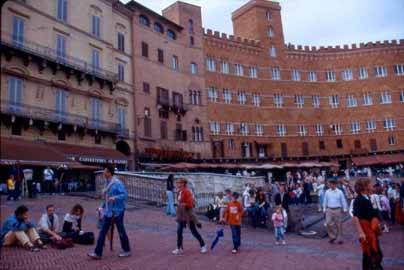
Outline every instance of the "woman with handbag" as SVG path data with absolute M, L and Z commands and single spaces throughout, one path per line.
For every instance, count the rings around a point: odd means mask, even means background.
M 192 234 L 198 241 L 200 245 L 200 252 L 204 254 L 208 251 L 206 244 L 197 230 L 196 227 L 199 223 L 193 211 L 195 205 L 191 191 L 187 187 L 187 179 L 181 178 L 176 181 L 178 192 L 178 202 L 176 214 L 177 214 L 177 247 L 172 253 L 175 255 L 181 255 L 183 252 L 183 231 L 188 223 L 190 230 Z
M 381 264 L 383 257 L 378 238 L 381 234 L 380 222 L 378 212 L 373 207 L 370 198 L 370 190 L 371 192 L 370 179 L 362 178 L 355 183 L 355 190 L 358 195 L 355 199 L 353 205 L 353 220 L 357 230 L 363 254 L 362 265 L 362 270 L 382 270 L 383 268 Z

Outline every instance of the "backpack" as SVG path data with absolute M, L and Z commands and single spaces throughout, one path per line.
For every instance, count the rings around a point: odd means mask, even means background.
M 72 248 L 74 246 L 73 241 L 71 238 L 66 238 L 68 239 L 54 240 L 52 241 L 51 245 L 53 248 L 63 250 L 67 248 Z
M 95 241 L 95 237 L 93 232 L 86 232 L 81 235 L 80 235 L 76 238 L 74 240 L 75 243 L 83 245 L 93 245 Z

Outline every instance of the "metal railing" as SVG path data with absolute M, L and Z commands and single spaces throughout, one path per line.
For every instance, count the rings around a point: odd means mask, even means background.
M 8 32 L 2 31 L 1 34 L 1 43 L 9 47 L 23 51 L 27 53 L 35 55 L 47 60 L 55 62 L 73 69 L 79 70 L 91 75 L 104 79 L 115 82 L 118 80 L 118 74 L 93 65 L 90 63 L 67 54 L 58 52 L 57 50 L 37 43 L 33 41 L 29 40 L 25 38 L 18 37 Z
M 121 128 L 120 124 L 113 122 L 105 121 L 97 119 L 93 119 L 88 117 L 65 112 L 61 112 L 53 109 L 46 108 L 15 102 L 11 102 L 7 100 L 1 100 L 1 113 L 19 116 L 31 119 L 37 119 L 45 121 L 80 126 L 87 128 L 110 132 L 118 134 L 124 137 L 129 137 L 129 130 L 127 129 Z

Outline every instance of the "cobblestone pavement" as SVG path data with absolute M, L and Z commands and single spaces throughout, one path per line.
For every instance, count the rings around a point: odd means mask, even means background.
M 171 256 L 171 250 L 175 248 L 176 236 L 176 227 L 174 218 L 165 216 L 162 209 L 147 207 L 139 207 L 129 205 L 125 217 L 125 221 L 133 252 L 132 257 L 123 259 L 116 257 L 119 250 L 119 240 L 115 236 L 115 249 L 111 252 L 107 247 L 102 261 L 91 261 L 86 254 L 94 247 L 77 245 L 73 248 L 61 251 L 49 248 L 38 253 L 33 253 L 17 248 L 1 248 L 1 256 L 0 269 L 9 270 L 18 269 L 41 270 L 50 269 L 54 270 L 63 269 L 99 269 L 103 270 L 112 269 L 116 270 L 133 269 L 149 270 L 190 269 L 195 270 L 202 269 L 217 270 L 226 269 L 239 270 L 256 269 L 296 269 L 309 270 L 313 269 L 330 270 L 352 269 L 357 270 L 361 269 L 361 254 L 351 222 L 345 222 L 344 227 L 344 245 L 329 245 L 326 239 L 310 239 L 290 234 L 286 234 L 287 246 L 275 246 L 273 233 L 263 229 L 242 228 L 242 245 L 241 252 L 236 255 L 231 254 L 231 236 L 229 228 L 225 227 L 225 236 L 214 250 L 205 255 L 199 254 L 199 249 L 197 243 L 187 230 L 184 238 L 185 252 L 183 256 Z M 24 200 L 18 203 L 27 205 L 31 210 L 31 214 L 37 222 L 45 206 L 50 203 L 55 204 L 60 218 L 65 214 L 74 203 L 81 203 L 87 211 L 84 222 L 84 231 L 94 231 L 97 235 L 95 210 L 100 201 L 81 197 L 63 196 L 44 196 L 33 200 Z M 396 225 L 391 232 L 382 236 L 381 243 L 385 255 L 384 268 L 393 270 L 404 269 L 404 230 Z M 216 225 L 210 222 L 203 222 L 202 235 L 209 244 L 215 236 Z M 1 221 L 14 210 L 16 202 L 5 202 L 4 195 L 1 200 Z

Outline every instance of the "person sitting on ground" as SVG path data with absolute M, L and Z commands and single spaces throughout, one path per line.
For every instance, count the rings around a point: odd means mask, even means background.
M 40 237 L 43 243 L 47 244 L 55 240 L 60 240 L 63 238 L 58 234 L 59 230 L 59 219 L 57 215 L 55 213 L 55 209 L 54 205 L 51 204 L 46 207 L 46 211 L 47 212 L 42 215 L 38 225 L 38 229 Z
M 43 244 L 35 228 L 35 223 L 31 220 L 26 206 L 22 205 L 15 210 L 14 214 L 8 217 L 3 224 L 1 234 L 0 243 L 4 246 L 21 245 L 25 248 L 33 252 L 39 251 L 39 248 L 44 248 Z
M 77 240 L 82 230 L 82 218 L 84 214 L 84 210 L 82 206 L 80 204 L 76 204 L 71 210 L 70 213 L 67 213 L 64 218 L 63 229 L 63 234 L 65 238 L 72 238 L 74 242 L 76 238 Z

